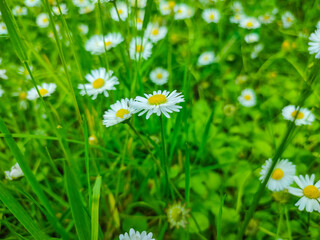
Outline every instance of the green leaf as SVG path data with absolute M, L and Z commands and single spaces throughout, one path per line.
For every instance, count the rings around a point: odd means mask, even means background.
M 100 197 L 101 181 L 101 176 L 98 176 L 96 180 L 95 184 L 93 188 L 93 197 L 91 217 L 91 240 L 98 240 L 99 226 L 99 203 Z

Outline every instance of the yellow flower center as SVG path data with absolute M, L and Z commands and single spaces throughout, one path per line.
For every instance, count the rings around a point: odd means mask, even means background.
M 129 114 L 129 111 L 126 109 L 121 109 L 116 112 L 116 117 L 118 117 L 122 119 L 124 118 L 124 115 Z
M 214 20 L 215 17 L 214 14 L 211 14 L 209 18 L 211 19 L 209 20 Z
M 142 23 L 142 19 L 141 18 L 137 18 L 137 23 Z
M 245 95 L 244 98 L 245 100 L 249 101 L 251 98 L 251 96 L 249 95 Z
M 152 31 L 152 35 L 158 35 L 159 34 L 159 30 L 157 29 L 153 29 Z
M 5 30 L 7 28 L 4 26 L 2 26 L 2 29 Z
M 136 46 L 136 51 L 138 52 L 142 52 L 144 48 L 139 44 Z
M 43 21 L 42 19 L 43 23 L 47 23 L 48 22 L 48 18 L 43 18 Z
M 118 9 L 119 16 L 120 15 L 124 12 L 123 11 L 122 9 Z
M 250 21 L 245 25 L 248 27 L 253 27 L 253 23 Z
M 95 80 L 94 81 L 92 84 L 93 88 L 98 89 L 102 87 L 102 85 L 103 87 L 105 82 L 104 79 L 100 78 L 99 78 Z
M 286 21 L 287 19 L 287 22 L 291 23 L 292 21 L 293 20 L 289 17 L 287 17 Z
M 278 168 L 274 170 L 272 174 L 272 178 L 275 180 L 281 180 L 283 178 L 284 174 L 283 170 L 279 168 Z
M 162 77 L 162 74 L 160 73 L 159 73 L 155 76 L 159 79 L 163 78 Z
M 47 94 L 48 92 L 49 91 L 43 88 L 39 90 L 40 95 L 43 96 Z
M 154 95 L 150 97 L 149 96 L 148 103 L 151 105 L 159 105 L 167 102 L 167 99 L 165 95 L 161 94 L 156 94 Z
M 236 14 L 235 17 L 236 20 L 240 20 L 240 14 Z
M 296 119 L 303 119 L 304 118 L 304 114 L 301 112 L 296 111 L 298 110 L 294 110 L 291 114 L 291 115 L 294 119 L 296 116 Z
M 303 189 L 303 194 L 310 199 L 316 199 L 320 197 L 320 192 L 318 188 L 313 185 L 309 185 Z
M 113 43 L 111 41 L 107 41 L 106 43 L 105 41 L 105 46 L 107 47 Z
M 270 18 L 270 16 L 269 15 L 265 15 L 264 18 L 264 20 L 269 20 Z
M 25 100 L 27 96 L 27 93 L 26 92 L 23 92 L 19 93 L 19 99 L 21 100 Z
M 169 1 L 169 8 L 172 9 L 173 9 L 176 4 L 175 1 Z
M 179 222 L 183 220 L 183 216 L 182 212 L 180 208 L 174 207 L 176 208 L 173 208 L 171 212 L 171 216 L 174 222 Z
M 180 14 L 182 13 L 182 10 L 180 9 L 179 8 L 177 12 Z

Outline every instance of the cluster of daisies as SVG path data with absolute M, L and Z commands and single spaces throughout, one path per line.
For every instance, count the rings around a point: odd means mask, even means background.
M 301 174 L 298 178 L 296 175 L 296 166 L 287 159 L 282 159 L 277 162 L 267 183 L 267 188 L 272 191 L 276 192 L 283 191 L 287 190 L 290 194 L 300 197 L 300 200 L 295 204 L 301 212 L 304 208 L 307 212 L 311 212 L 316 211 L 320 212 L 320 207 L 319 203 L 320 199 L 320 180 L 315 183 L 315 176 L 313 173 L 311 176 L 307 175 L 303 176 Z M 266 178 L 267 174 L 271 167 L 273 159 L 268 159 L 262 167 L 260 180 L 263 182 Z M 298 188 L 289 186 L 294 182 L 297 184 Z

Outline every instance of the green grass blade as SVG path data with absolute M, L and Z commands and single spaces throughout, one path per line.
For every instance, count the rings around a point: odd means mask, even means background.
M 46 211 L 44 213 L 53 226 L 57 231 L 64 239 L 68 239 L 68 234 L 63 228 L 56 217 L 48 199 L 45 195 L 42 189 L 40 184 L 37 180 L 31 169 L 25 160 L 21 152 L 1 117 L 0 118 L 0 131 L 5 134 L 5 140 L 9 147 L 12 153 L 19 165 L 27 180 L 34 192 L 35 192 L 41 203 L 44 207 Z
M 185 200 L 187 204 L 189 203 L 190 193 L 190 161 L 189 150 L 188 145 L 186 145 L 186 149 L 185 162 Z
M 0 8 L 2 15 L 2 17 L 7 27 L 11 42 L 15 49 L 18 56 L 22 63 L 23 62 L 28 61 L 28 57 L 26 53 L 26 49 L 24 44 L 21 40 L 21 34 L 19 30 L 18 26 L 13 16 L 12 12 L 9 8 L 5 0 L 0 0 Z
M 99 203 L 100 197 L 101 181 L 101 176 L 98 176 L 96 180 L 95 184 L 93 188 L 93 197 L 91 217 L 91 240 L 98 240 L 99 230 Z
M 74 220 L 77 233 L 79 240 L 86 240 L 90 239 L 90 225 L 88 215 L 85 209 L 82 198 L 80 194 L 79 187 L 77 183 L 76 182 L 74 174 L 71 168 L 66 164 L 65 165 L 65 179 L 66 187 L 68 198 L 70 204 L 72 215 Z
M 217 240 L 221 240 L 222 239 L 221 236 L 222 220 L 222 214 L 224 203 L 226 196 L 225 194 L 222 198 L 219 210 L 217 221 Z
M 14 198 L 8 190 L 4 187 L 2 183 L 0 183 L 0 199 L 3 203 L 18 220 L 26 229 L 33 237 L 36 240 L 46 240 L 50 238 L 39 228 L 39 227 L 28 214 L 18 201 Z
M 90 168 L 89 151 L 89 145 L 88 138 L 89 138 L 88 134 L 88 130 L 87 123 L 85 115 L 83 115 L 83 127 L 84 131 L 85 149 L 85 159 L 86 173 L 89 197 L 89 208 L 91 207 L 92 201 L 91 191 L 90 176 Z

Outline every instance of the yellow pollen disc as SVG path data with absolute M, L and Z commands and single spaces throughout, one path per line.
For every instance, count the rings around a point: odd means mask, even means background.
M 142 52 L 144 48 L 139 44 L 136 46 L 136 51 L 138 52 Z
M 264 18 L 264 20 L 269 20 L 270 18 L 270 16 L 269 15 L 265 15 Z
M 93 88 L 98 89 L 102 87 L 103 86 L 104 86 L 105 81 L 101 78 L 99 78 L 95 80 L 94 81 L 92 84 Z
M 180 9 L 179 8 L 177 12 L 180 14 L 182 13 L 182 10 Z
M 209 20 L 214 20 L 214 14 L 211 14 L 209 18 L 211 19 Z
M 124 118 L 124 115 L 129 114 L 129 111 L 126 109 L 121 109 L 116 112 L 116 117 L 118 117 L 122 119 Z
M 5 30 L 7 28 L 4 26 L 2 26 L 2 29 Z
M 204 56 L 204 60 L 207 61 L 209 60 L 209 58 L 206 54 L 206 56 Z
M 105 41 L 105 45 L 106 47 L 112 44 L 112 42 L 111 41 L 107 41 L 106 43 Z
M 303 194 L 310 199 L 316 199 L 320 197 L 320 192 L 318 188 L 313 185 L 309 185 L 303 189 Z
M 27 96 L 27 93 L 26 92 L 23 92 L 19 93 L 19 99 L 21 100 L 25 100 Z
M 304 118 L 304 114 L 301 112 L 297 113 L 299 112 L 296 110 L 294 110 L 291 114 L 291 115 L 294 119 L 296 116 L 296 119 L 303 119 Z
M 142 23 L 142 19 L 138 18 L 137 19 L 137 23 Z
M 244 99 L 248 101 L 249 99 L 250 101 L 251 97 L 250 95 L 246 95 L 245 94 Z
M 274 170 L 272 174 L 272 178 L 275 180 L 281 180 L 283 178 L 284 174 L 283 170 L 279 168 L 278 168 Z
M 236 16 L 235 14 L 235 19 L 238 20 L 240 20 L 240 15 L 238 13 Z
M 158 35 L 159 34 L 159 30 L 157 29 L 153 29 L 152 31 L 152 35 Z
M 45 17 L 43 20 L 43 23 L 47 23 L 48 21 L 47 17 L 46 19 Z
M 118 9 L 119 16 L 120 15 L 124 12 L 123 11 L 122 9 Z
M 287 17 L 286 21 L 287 19 L 287 22 L 292 22 L 292 19 L 289 17 Z
M 173 9 L 176 4 L 175 1 L 169 1 L 169 8 L 172 9 Z
M 253 23 L 249 21 L 246 25 L 248 27 L 253 27 Z
M 180 222 L 181 221 L 183 216 L 182 212 L 180 208 L 176 208 L 172 209 L 171 215 L 172 219 L 176 222 Z
M 160 73 L 159 73 L 155 76 L 159 79 L 163 78 L 162 77 L 162 74 Z
M 159 105 L 167 102 L 167 99 L 165 95 L 161 94 L 156 94 L 154 95 L 150 97 L 149 96 L 148 103 L 151 105 Z
M 43 88 L 39 90 L 41 96 L 43 96 L 47 94 L 48 92 L 49 91 Z

